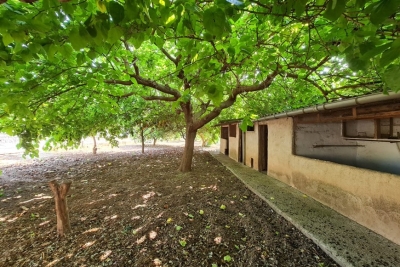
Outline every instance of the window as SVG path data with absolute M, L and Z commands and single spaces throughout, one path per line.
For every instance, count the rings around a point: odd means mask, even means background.
M 352 120 L 343 122 L 343 137 L 351 139 L 389 139 L 391 140 L 396 139 L 400 139 L 400 118 L 395 117 L 393 118 L 376 119 L 362 120 Z
M 229 136 L 232 137 L 236 137 L 236 124 L 233 124 L 229 125 Z

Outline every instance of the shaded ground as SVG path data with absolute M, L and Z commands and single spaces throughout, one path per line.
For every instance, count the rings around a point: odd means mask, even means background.
M 194 171 L 185 175 L 176 171 L 181 155 L 181 149 L 168 148 L 148 151 L 145 155 L 129 152 L 105 153 L 95 156 L 88 154 L 65 153 L 61 156 L 51 157 L 21 165 L 16 163 L 2 168 L 4 172 L 0 187 L 3 195 L 0 199 L 0 243 L 2 247 L 0 254 L 0 266 L 338 266 L 306 237 L 249 190 L 233 175 L 207 152 L 198 151 L 194 156 Z M 56 236 L 56 224 L 53 200 L 47 182 L 54 179 L 69 179 L 73 182 L 68 200 L 73 233 L 61 241 Z

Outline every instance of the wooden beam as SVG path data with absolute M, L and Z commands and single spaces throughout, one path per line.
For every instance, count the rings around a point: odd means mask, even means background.
M 357 107 L 353 107 L 352 110 L 352 114 L 354 118 L 357 118 Z
M 303 124 L 314 123 L 320 123 L 337 122 L 349 120 L 355 120 L 355 118 L 351 115 L 352 116 L 334 117 L 326 117 L 320 116 L 320 117 L 319 121 L 317 116 L 311 117 L 299 117 L 298 122 L 299 123 Z M 356 119 L 358 120 L 363 119 L 382 119 L 394 117 L 400 117 L 400 110 L 396 110 L 398 111 L 393 111 L 380 113 L 372 114 L 358 114 Z

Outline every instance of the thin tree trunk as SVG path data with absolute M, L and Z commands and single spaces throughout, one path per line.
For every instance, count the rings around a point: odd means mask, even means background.
M 71 184 L 71 182 L 67 182 L 63 183 L 60 185 L 54 180 L 48 183 L 54 195 L 57 220 L 57 232 L 58 236 L 62 237 L 66 235 L 65 234 L 69 233 L 71 229 L 69 219 L 69 214 L 67 204 L 67 194 L 70 188 Z
M 203 136 L 205 135 L 199 134 L 200 137 L 202 141 L 202 147 L 206 147 L 207 143 L 207 139 Z
M 194 151 L 194 144 L 197 132 L 197 130 L 195 130 L 188 128 L 186 132 L 185 146 L 183 155 L 179 169 L 179 171 L 183 172 L 187 172 L 191 171 L 193 155 Z
M 142 147 L 142 154 L 144 154 L 145 141 L 144 134 L 144 130 L 142 127 L 140 130 L 141 141 Z
M 94 155 L 97 154 L 97 145 L 95 136 L 94 135 L 92 136 L 93 140 L 93 153 Z
M 153 146 L 157 145 L 156 144 L 157 139 L 155 137 L 153 140 Z

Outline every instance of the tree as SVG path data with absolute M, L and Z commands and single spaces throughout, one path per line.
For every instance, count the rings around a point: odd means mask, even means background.
M 137 95 L 146 100 L 172 102 L 177 111 L 183 113 L 186 129 L 185 149 L 179 170 L 190 171 L 195 138 L 198 130 L 221 114 L 223 110 L 232 106 L 239 96 L 285 84 L 292 83 L 297 94 L 310 91 L 317 92 L 327 101 L 333 97 L 344 97 L 379 90 L 399 90 L 399 48 L 399 2 L 395 0 L 281 0 L 245 1 L 229 0 L 203 1 L 135 0 L 115 1 L 65 1 L 45 0 L 35 2 L 31 5 L 9 0 L 0 7 L 0 54 L 1 62 L 0 81 L 4 82 L 1 92 L 0 117 L 12 122 L 5 131 L 24 136 L 35 136 L 47 119 L 35 120 L 37 112 L 46 112 L 48 102 L 57 102 L 59 97 L 67 93 L 71 99 L 88 98 L 117 107 L 120 100 Z M 27 140 L 23 147 L 34 149 Z M 57 125 L 67 131 L 69 127 Z
M 217 127 L 213 127 L 212 125 L 208 124 L 206 124 L 206 125 L 198 130 L 198 134 L 200 138 L 202 143 L 202 147 L 206 147 L 217 142 L 219 139 L 220 133 L 220 129 Z

